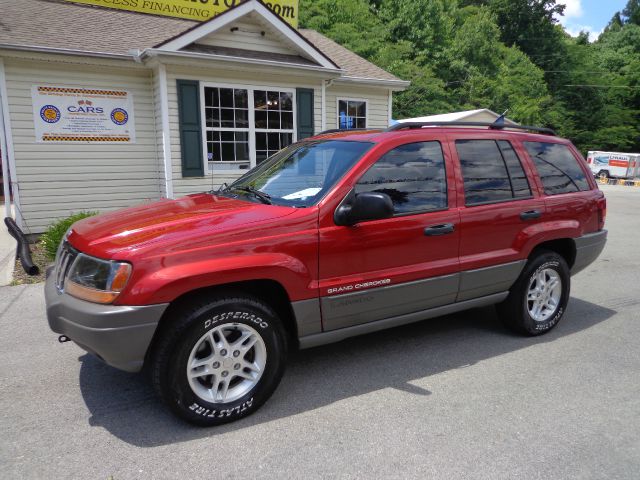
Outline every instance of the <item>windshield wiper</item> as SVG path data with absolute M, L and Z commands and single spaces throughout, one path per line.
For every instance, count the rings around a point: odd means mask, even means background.
M 262 202 L 262 203 L 270 205 L 272 204 L 271 197 L 270 195 L 255 188 L 250 186 L 239 186 L 237 187 L 231 187 L 231 189 L 240 191 L 252 194 Z

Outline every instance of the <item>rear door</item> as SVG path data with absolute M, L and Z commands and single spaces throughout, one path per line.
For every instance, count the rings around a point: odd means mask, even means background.
M 547 209 L 546 222 L 552 222 L 557 230 L 565 229 L 565 234 L 570 237 L 575 237 L 599 230 L 598 203 L 602 196 L 584 161 L 576 150 L 567 144 L 545 141 L 524 141 L 523 145 L 540 179 L 545 196 L 545 202 Z
M 451 137 L 451 147 L 457 160 L 458 174 L 458 193 L 464 204 L 460 209 L 461 221 L 460 254 L 461 281 L 457 302 L 499 293 L 508 290 L 520 273 L 525 263 L 525 255 L 522 250 L 529 233 L 536 230 L 536 224 L 544 220 L 546 210 L 544 201 L 531 183 L 532 173 L 529 165 L 521 161 L 522 153 L 518 153 L 513 141 L 506 135 L 487 138 L 486 134 L 456 134 Z
M 455 203 L 456 195 L 455 188 L 448 189 L 448 176 L 451 185 L 455 185 L 449 155 L 439 140 L 422 140 L 413 133 L 411 142 L 397 145 L 384 151 L 346 186 L 338 202 L 353 188 L 356 193 L 375 191 L 388 194 L 393 199 L 395 215 L 388 219 L 362 222 L 354 226 L 336 226 L 332 218 L 337 204 L 331 205 L 320 214 L 320 293 L 324 330 L 332 330 L 416 312 L 454 302 L 458 288 L 459 215 Z

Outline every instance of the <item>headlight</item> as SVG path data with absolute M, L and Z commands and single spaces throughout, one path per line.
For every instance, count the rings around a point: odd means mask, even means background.
M 65 291 L 71 295 L 80 299 L 96 303 L 107 304 L 112 303 L 124 289 L 130 276 L 132 268 L 129 263 L 103 260 L 83 254 L 79 254 L 72 265 L 64 285 Z

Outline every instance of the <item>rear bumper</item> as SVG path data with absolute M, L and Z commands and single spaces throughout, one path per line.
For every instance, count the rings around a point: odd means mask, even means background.
M 573 275 L 581 271 L 595 261 L 604 249 L 607 238 L 607 230 L 602 230 L 602 231 L 591 233 L 575 239 L 576 251 L 576 256 L 574 264 L 571 270 L 571 274 Z
M 94 354 L 113 367 L 130 372 L 136 372 L 142 368 L 145 356 L 159 321 L 168 304 L 162 304 L 146 306 L 120 306 L 95 304 L 77 299 L 67 294 L 59 292 L 55 285 L 54 275 L 48 275 L 45 287 L 46 308 L 49 325 L 54 332 L 65 335 L 85 350 Z

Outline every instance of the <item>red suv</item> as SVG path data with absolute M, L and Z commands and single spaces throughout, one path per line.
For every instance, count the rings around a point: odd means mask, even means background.
M 196 424 L 214 425 L 241 418 L 256 410 L 269 398 L 282 377 L 288 348 L 309 348 L 361 334 L 494 303 L 508 327 L 530 336 L 551 330 L 564 315 L 570 292 L 570 277 L 594 261 L 604 247 L 606 203 L 582 157 L 571 143 L 543 129 L 460 125 L 401 124 L 388 130 L 324 133 L 285 148 L 224 189 L 108 213 L 78 222 L 67 233 L 45 287 L 49 327 L 116 368 L 134 372 L 147 365 L 160 396 L 181 417 Z

